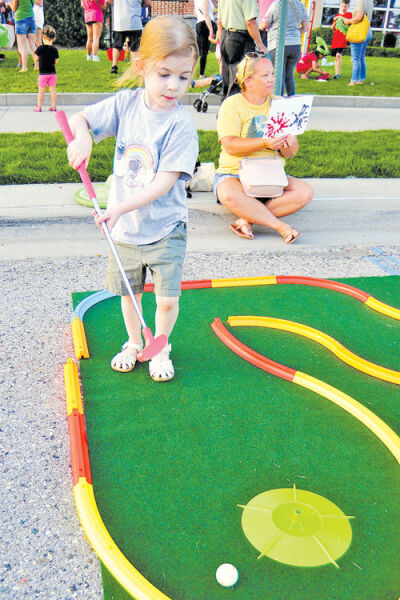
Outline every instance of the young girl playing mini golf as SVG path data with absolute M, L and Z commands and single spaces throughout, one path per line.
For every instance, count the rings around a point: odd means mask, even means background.
M 83 161 L 88 162 L 92 147 L 90 129 L 96 142 L 110 136 L 116 136 L 112 182 L 107 208 L 101 217 L 95 216 L 96 224 L 107 223 L 140 308 L 147 266 L 152 274 L 156 299 L 155 336 L 170 336 L 178 316 L 182 269 L 186 247 L 186 224 L 188 215 L 184 182 L 192 177 L 198 153 L 197 133 L 189 114 L 179 102 L 192 79 L 192 74 L 198 55 L 195 37 L 189 25 L 180 17 L 166 15 L 152 19 L 146 26 L 135 60 L 121 79 L 125 82 L 144 81 L 144 88 L 126 89 L 72 117 L 70 124 L 75 140 L 68 145 L 68 157 L 71 166 L 76 169 Z M 134 370 L 138 352 L 143 348 L 140 322 L 114 259 L 110 253 L 105 284 L 109 291 L 121 296 L 121 308 L 129 339 L 111 361 L 112 369 L 123 372 Z M 150 376 L 156 381 L 168 381 L 174 377 L 174 368 L 170 357 L 171 345 L 169 344 L 149 362 Z

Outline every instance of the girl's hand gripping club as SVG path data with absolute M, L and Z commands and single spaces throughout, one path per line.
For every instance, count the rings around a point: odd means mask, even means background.
M 164 334 L 154 338 L 150 329 L 146 324 L 130 284 L 106 223 L 102 221 L 101 225 L 106 238 L 109 244 L 115 260 L 117 264 L 126 287 L 142 326 L 142 333 L 145 341 L 145 345 L 142 351 L 138 353 L 137 357 L 139 361 L 145 361 L 151 359 L 161 351 L 166 345 L 168 340 Z M 77 169 L 85 188 L 97 214 L 101 217 L 101 212 L 93 186 L 83 162 Z M 64 111 L 56 111 L 55 116 L 66 141 L 68 146 L 74 138 L 70 128 Z

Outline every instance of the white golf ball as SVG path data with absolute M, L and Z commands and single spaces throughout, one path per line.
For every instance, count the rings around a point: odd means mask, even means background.
M 234 586 L 237 582 L 239 578 L 239 574 L 237 568 L 233 565 L 228 563 L 224 563 L 219 566 L 216 571 L 216 578 L 218 583 L 224 587 L 230 587 Z

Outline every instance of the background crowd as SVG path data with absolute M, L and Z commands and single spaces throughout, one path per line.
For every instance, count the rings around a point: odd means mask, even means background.
M 217 9 L 213 0 L 194 0 L 195 32 L 200 54 L 199 67 L 200 79 L 204 78 L 208 53 L 212 42 L 221 66 L 223 81 L 222 97 L 239 92 L 236 76 L 237 65 L 248 51 L 258 51 L 267 53 L 274 64 L 276 57 L 281 0 L 219 0 Z M 341 58 L 347 46 L 346 30 L 350 25 L 363 22 L 365 17 L 370 23 L 374 0 L 358 0 L 354 10 L 350 13 L 348 0 L 339 3 L 337 14 L 332 19 L 333 38 L 331 47 L 306 49 L 301 57 L 302 35 L 310 31 L 310 19 L 304 4 L 299 0 L 288 0 L 286 10 L 286 21 L 282 67 L 282 77 L 281 94 L 293 95 L 296 91 L 296 70 L 304 78 L 329 79 L 329 75 L 317 63 L 329 53 L 335 58 L 335 78 L 340 78 Z M 99 62 L 99 47 L 110 46 L 111 73 L 117 74 L 120 57 L 130 58 L 130 53 L 137 51 L 143 27 L 151 17 L 151 0 L 77 0 L 68 9 L 67 21 L 70 13 L 81 22 L 80 30 L 86 27 L 86 57 L 88 61 Z M 0 22 L 14 26 L 19 57 L 18 66 L 22 73 L 27 71 L 29 53 L 34 54 L 35 50 L 41 43 L 41 33 L 45 22 L 43 0 L 0 0 Z M 366 48 L 372 35 L 369 26 L 363 42 L 353 42 L 349 43 L 354 70 L 349 85 L 361 85 L 366 79 Z M 59 43 L 65 44 L 65 26 L 54 13 L 54 8 L 49 4 L 50 24 L 57 30 Z M 107 24 L 107 40 L 102 39 L 103 29 Z M 33 63 L 35 70 L 40 67 L 35 59 Z

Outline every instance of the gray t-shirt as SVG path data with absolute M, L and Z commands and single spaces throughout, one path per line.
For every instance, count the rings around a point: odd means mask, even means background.
M 288 0 L 287 8 L 285 38 L 285 45 L 301 45 L 301 37 L 300 24 L 304 21 L 308 21 L 308 16 L 307 11 L 303 3 L 299 0 Z M 280 0 L 275 0 L 270 6 L 265 16 L 261 16 L 265 19 L 269 26 L 268 31 L 268 49 L 272 50 L 276 49 L 279 20 Z
M 112 27 L 114 31 L 127 31 L 142 30 L 141 12 L 142 6 L 142 0 L 113 0 L 112 9 Z
M 151 182 L 157 172 L 180 172 L 180 176 L 172 188 L 165 194 L 151 203 L 122 215 L 118 220 L 112 231 L 112 236 L 115 241 L 136 245 L 152 243 L 168 235 L 180 221 L 188 222 L 188 210 L 186 200 L 185 181 L 192 177 L 198 155 L 198 141 L 197 132 L 189 112 L 181 104 L 169 112 L 157 112 L 148 108 L 144 99 L 144 88 L 124 90 L 96 104 L 85 108 L 85 112 L 95 142 L 111 136 L 116 136 L 113 173 L 108 201 L 108 206 L 115 206 L 135 194 L 135 188 L 143 188 Z
M 374 6 L 373 0 L 358 0 L 356 5 L 353 11 L 353 16 L 356 11 L 362 11 L 367 17 L 369 22 L 371 22 L 372 15 Z

